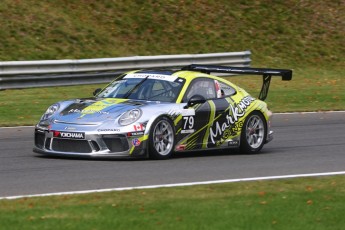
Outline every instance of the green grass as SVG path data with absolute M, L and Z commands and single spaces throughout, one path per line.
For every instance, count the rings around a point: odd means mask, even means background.
M 299 65 L 331 65 L 340 66 L 344 63 L 345 47 L 345 14 L 345 3 L 341 0 L 333 0 L 323 1 L 319 0 L 263 1 L 250 0 L 230 1 L 226 0 L 214 1 L 203 0 L 197 1 L 188 0 L 184 1 L 130 1 L 126 0 L 114 1 L 103 0 L 95 2 L 91 2 L 87 0 L 71 1 L 42 1 L 28 0 L 22 1 L 2 0 L 0 4 L 0 15 L 3 19 L 0 25 L 0 60 L 4 61 L 17 60 L 29 60 L 98 58 L 140 55 L 178 54 L 187 53 L 206 53 L 251 50 L 254 56 L 254 65 L 289 67 Z
M 290 229 L 343 229 L 345 222 L 343 216 L 345 209 L 345 183 L 344 176 L 330 177 L 310 178 L 234 183 L 186 187 L 123 191 L 119 192 L 95 193 L 84 195 L 58 196 L 35 198 L 25 198 L 13 200 L 0 200 L 0 229 L 156 229 Z
M 90 97 L 95 89 L 105 85 L 82 85 L 84 86 L 53 87 L 10 90 L 0 91 L 0 126 L 34 125 L 50 105 L 58 101 L 81 97 Z

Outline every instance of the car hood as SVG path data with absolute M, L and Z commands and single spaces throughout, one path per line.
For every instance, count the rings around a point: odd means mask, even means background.
M 103 99 L 77 99 L 73 101 L 59 112 L 59 114 L 55 116 L 55 120 L 59 121 L 75 123 L 100 122 L 107 120 L 114 120 L 122 114 L 127 111 L 135 108 L 140 107 L 148 103 L 144 101 L 139 101 L 124 99 L 105 98 Z

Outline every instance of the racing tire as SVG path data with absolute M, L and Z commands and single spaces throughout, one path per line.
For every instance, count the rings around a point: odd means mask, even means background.
M 175 135 L 174 127 L 172 122 L 169 118 L 162 116 L 164 117 L 160 117 L 153 122 L 149 137 L 149 157 L 152 159 L 161 160 L 170 158 L 173 152 L 173 150 L 175 142 L 175 138 L 174 133 Z
M 246 118 L 243 127 L 242 126 L 240 145 L 240 152 L 246 154 L 254 154 L 259 152 L 262 148 L 265 143 L 266 138 L 267 134 L 267 126 L 266 121 L 264 117 L 261 112 L 255 111 L 254 111 Z

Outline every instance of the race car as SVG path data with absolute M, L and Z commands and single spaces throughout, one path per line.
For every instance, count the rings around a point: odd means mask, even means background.
M 281 76 L 283 80 L 291 80 L 293 71 L 286 69 L 278 69 L 200 65 L 193 64 L 178 70 L 171 70 L 147 69 L 130 71 L 120 75 L 104 88 L 95 90 L 93 98 L 76 99 L 57 102 L 49 107 L 35 127 L 35 141 L 33 151 L 42 154 L 56 156 L 89 157 L 103 157 L 167 159 L 171 157 L 174 152 L 182 152 L 237 148 L 244 154 L 258 153 L 264 145 L 273 139 L 273 132 L 270 125 L 270 121 L 272 114 L 264 101 L 267 95 L 272 76 Z M 219 76 L 211 75 L 211 73 L 257 75 L 263 75 L 263 82 L 259 98 L 254 98 L 243 89 Z

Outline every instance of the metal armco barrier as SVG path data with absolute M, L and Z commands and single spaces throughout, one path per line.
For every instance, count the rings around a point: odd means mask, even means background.
M 55 60 L 33 61 L 16 61 L 0 62 L 0 90 L 9 89 L 54 86 L 75 85 L 104 83 L 109 82 L 117 75 L 129 70 L 153 68 L 166 68 L 175 69 L 192 64 L 207 64 L 233 66 L 244 67 L 248 67 L 251 61 L 250 57 L 251 51 L 243 51 L 241 52 L 213 53 L 209 54 L 194 54 L 172 55 L 144 56 L 113 58 L 90 59 L 72 60 Z

